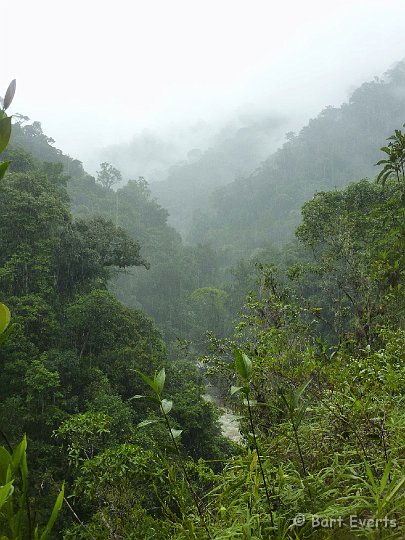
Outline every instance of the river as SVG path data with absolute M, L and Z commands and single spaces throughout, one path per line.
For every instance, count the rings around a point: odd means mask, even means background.
M 222 412 L 221 416 L 219 418 L 220 423 L 223 436 L 228 438 L 234 442 L 240 444 L 242 443 L 242 437 L 240 431 L 239 417 L 229 409 L 224 406 L 215 391 L 215 388 L 209 385 L 206 388 L 206 393 L 202 395 L 204 400 L 215 404 Z

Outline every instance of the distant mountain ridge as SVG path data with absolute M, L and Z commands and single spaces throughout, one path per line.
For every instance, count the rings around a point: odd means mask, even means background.
M 327 107 L 304 127 L 298 135 L 288 134 L 288 141 L 264 162 L 255 172 L 243 179 L 239 179 L 213 192 L 204 210 L 194 216 L 194 222 L 188 238 L 191 243 L 208 243 L 228 253 L 232 261 L 247 256 L 256 248 L 271 244 L 280 244 L 289 239 L 299 221 L 301 205 L 317 192 L 341 187 L 361 178 L 375 176 L 379 170 L 371 165 L 381 158 L 380 147 L 384 145 L 387 137 L 405 122 L 405 61 L 401 61 L 381 79 L 377 78 L 370 82 L 366 82 L 353 92 L 348 102 L 338 108 Z
M 314 119 L 310 120 L 298 135 L 289 133 L 283 146 L 260 163 L 269 145 L 274 147 L 284 120 L 280 117 L 243 117 L 221 132 L 208 150 L 193 149 L 186 160 L 170 168 L 166 181 L 149 184 L 152 194 L 169 213 L 169 224 L 177 228 L 189 244 L 209 244 L 221 252 L 221 259 L 231 265 L 238 260 L 248 257 L 258 248 L 282 244 L 290 239 L 300 219 L 300 206 L 317 192 L 342 187 L 357 179 L 376 176 L 377 168 L 372 166 L 381 156 L 379 148 L 385 144 L 385 139 L 405 122 L 405 61 L 401 61 L 381 78 L 365 83 L 355 90 L 348 101 L 339 107 L 327 107 Z M 77 215 L 107 214 L 115 220 L 115 207 L 100 185 L 84 171 L 81 163 L 52 146 L 54 141 L 42 133 L 40 122 L 35 122 L 31 125 L 15 125 L 13 131 L 13 146 L 24 148 L 42 161 L 62 162 L 66 173 L 71 177 L 68 187 L 73 212 Z
M 162 206 L 169 210 L 169 223 L 177 229 L 185 238 L 188 234 L 192 223 L 193 213 L 205 208 L 209 203 L 209 197 L 216 189 L 248 174 L 268 155 L 269 148 L 276 148 L 281 143 L 282 127 L 286 127 L 286 120 L 279 116 L 261 116 L 245 114 L 240 116 L 219 131 L 208 149 L 204 150 L 196 148 L 188 152 L 187 159 L 176 164 L 169 168 L 166 180 L 158 182 L 151 182 L 150 186 L 153 194 Z

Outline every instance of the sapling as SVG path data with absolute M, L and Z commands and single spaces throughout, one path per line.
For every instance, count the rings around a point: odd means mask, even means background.
M 196 507 L 202 524 L 206 531 L 209 538 L 213 538 L 205 521 L 200 499 L 194 489 L 190 478 L 184 463 L 177 440 L 180 436 L 183 430 L 174 429 L 170 424 L 169 414 L 173 406 L 173 401 L 165 399 L 161 397 L 164 388 L 166 376 L 164 367 L 160 371 L 156 372 L 153 379 L 147 375 L 135 369 L 135 371 L 143 380 L 152 391 L 153 395 L 136 395 L 131 399 L 146 399 L 158 405 L 166 426 L 169 432 L 172 443 L 176 454 L 179 458 L 180 463 L 184 477 L 194 501 Z M 146 426 L 160 421 L 156 419 L 145 420 L 138 424 L 138 427 Z
M 307 410 L 307 404 L 302 400 L 302 396 L 311 381 L 308 381 L 295 390 L 288 393 L 286 393 L 280 387 L 279 392 L 287 413 L 288 418 L 290 421 L 293 429 L 294 437 L 303 470 L 304 476 L 308 476 L 307 470 L 298 434 L 298 431 Z
M 253 438 L 254 446 L 257 454 L 260 471 L 264 487 L 269 510 L 269 513 L 272 527 L 274 527 L 274 523 L 273 512 L 269 489 L 267 483 L 259 450 L 252 412 L 252 402 L 250 398 L 250 380 L 252 376 L 252 362 L 246 354 L 235 348 L 234 355 L 234 364 L 236 373 L 238 374 L 244 385 L 239 387 L 235 386 L 231 386 L 231 396 L 237 393 L 241 393 L 246 397 L 244 402 L 247 406 L 250 426 Z
M 293 429 L 294 438 L 301 464 L 304 476 L 308 478 L 308 474 L 299 438 L 299 429 L 307 410 L 307 404 L 302 399 L 302 397 L 311 380 L 309 380 L 295 390 L 285 393 L 283 389 L 279 388 L 279 392 L 282 400 L 285 407 L 285 411 Z M 307 487 L 310 500 L 313 502 L 313 497 L 311 489 L 308 483 Z M 281 408 L 280 412 L 284 412 Z

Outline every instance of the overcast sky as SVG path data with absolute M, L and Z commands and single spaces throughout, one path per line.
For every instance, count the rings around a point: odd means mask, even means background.
M 291 116 L 302 122 L 328 104 L 339 105 L 356 85 L 382 73 L 395 62 L 405 57 L 405 0 L 277 0 L 117 0 L 113 1 L 95 0 L 14 0 L 2 2 L 2 49 L 3 56 L 0 81 L 3 90 L 12 78 L 17 78 L 17 92 L 12 112 L 19 112 L 42 122 L 45 133 L 56 140 L 56 146 L 74 157 L 84 160 L 100 146 L 128 141 L 132 135 L 145 128 L 157 130 L 198 120 L 221 121 L 231 117 L 235 109 L 246 106 Z

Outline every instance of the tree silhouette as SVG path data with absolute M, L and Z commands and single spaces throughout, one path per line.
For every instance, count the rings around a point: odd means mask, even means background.
M 101 184 L 104 188 L 110 189 L 114 185 L 120 182 L 122 178 L 120 171 L 107 162 L 100 163 L 101 170 L 97 172 L 97 182 Z

